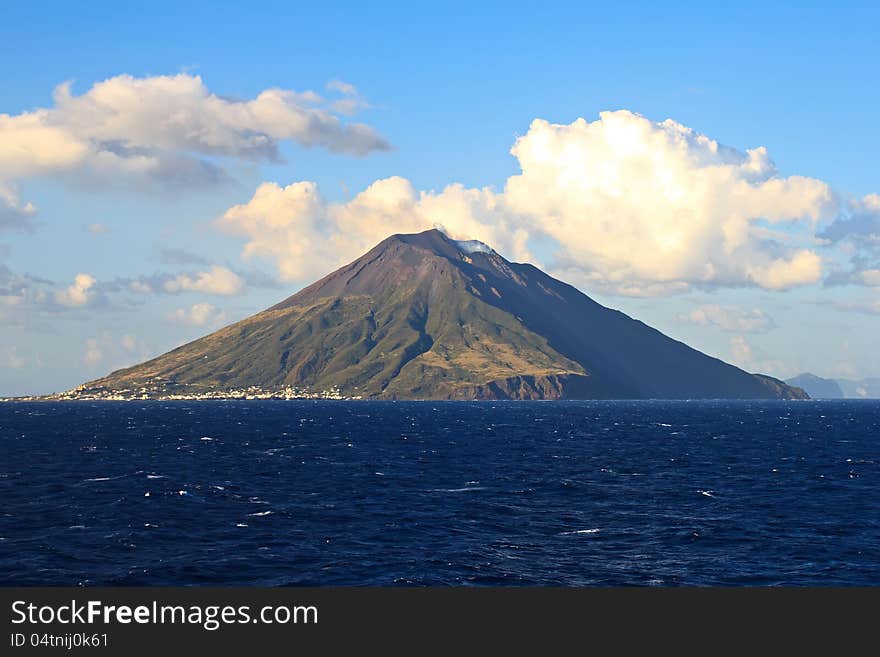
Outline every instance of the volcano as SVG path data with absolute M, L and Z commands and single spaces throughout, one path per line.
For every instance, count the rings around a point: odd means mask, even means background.
M 310 396 L 333 390 L 336 396 L 384 399 L 695 399 L 699 398 L 776 399 L 808 398 L 804 391 L 767 376 L 750 373 L 702 353 L 618 311 L 600 305 L 575 288 L 552 277 L 532 265 L 509 262 L 483 243 L 455 241 L 438 230 L 390 236 L 364 255 L 272 307 L 151 360 L 80 386 L 79 395 L 140 394 L 144 396 L 216 394 L 231 390 L 302 391 Z

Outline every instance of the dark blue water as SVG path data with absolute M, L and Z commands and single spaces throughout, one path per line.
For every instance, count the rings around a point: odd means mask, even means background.
M 490 585 L 880 585 L 880 402 L 574 402 L 528 403 L 238 402 L 0 403 L 0 584 L 107 585 L 198 584 L 313 585 L 365 584 Z

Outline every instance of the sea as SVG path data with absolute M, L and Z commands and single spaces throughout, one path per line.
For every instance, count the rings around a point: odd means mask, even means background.
M 262 401 L 13 402 L 0 405 L 0 585 L 521 586 L 833 586 L 880 585 L 880 401 L 606 401 L 498 402 Z

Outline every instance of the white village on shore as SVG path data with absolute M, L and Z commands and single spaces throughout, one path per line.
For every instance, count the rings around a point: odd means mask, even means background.
M 157 400 L 163 401 L 186 400 L 323 400 L 357 400 L 363 397 L 342 395 L 337 387 L 326 390 L 316 391 L 290 386 L 269 390 L 256 386 L 241 388 L 188 391 L 177 386 L 170 389 L 163 384 L 153 386 L 145 386 L 135 389 L 111 389 L 98 387 L 92 388 L 83 385 L 67 391 L 45 395 L 37 395 L 8 398 L 0 398 L 0 402 L 5 401 L 116 401 Z

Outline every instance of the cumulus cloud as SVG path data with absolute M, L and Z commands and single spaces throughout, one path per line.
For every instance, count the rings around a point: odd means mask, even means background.
M 244 282 L 237 274 L 225 267 L 214 265 L 207 270 L 192 276 L 184 274 L 178 275 L 164 283 L 164 288 L 167 292 L 174 293 L 181 291 L 192 291 L 218 295 L 231 295 L 240 294 L 244 288 Z
M 118 279 L 112 284 L 117 288 L 122 287 L 139 294 L 148 295 L 165 293 L 172 294 L 183 292 L 198 292 L 215 295 L 228 296 L 242 293 L 245 288 L 245 282 L 241 276 L 226 267 L 218 265 L 212 265 L 202 272 L 175 274 L 162 273 L 149 276 L 143 276 L 136 279 Z
M 30 204 L 21 204 L 13 193 L 12 182 L 37 176 L 62 175 L 102 182 L 126 178 L 178 185 L 221 181 L 227 175 L 215 158 L 235 158 L 254 161 L 278 161 L 280 142 L 293 141 L 307 148 L 318 147 L 339 153 L 362 155 L 389 148 L 388 142 L 372 128 L 361 123 L 343 122 L 336 111 L 317 94 L 270 87 L 251 99 L 230 99 L 211 92 L 199 76 L 180 75 L 138 78 L 125 74 L 96 83 L 82 95 L 75 95 L 69 82 L 55 88 L 53 108 L 41 108 L 15 115 L 0 114 L 0 227 L 20 223 L 35 210 Z
M 775 327 L 775 323 L 772 318 L 757 308 L 746 310 L 736 307 L 713 304 L 705 304 L 693 309 L 688 313 L 677 316 L 679 321 L 705 326 L 714 326 L 726 332 L 747 333 L 760 333 L 768 331 Z
M 833 215 L 836 205 L 833 193 L 825 182 L 800 176 L 780 177 L 765 147 L 739 152 L 672 120 L 656 123 L 629 111 L 603 112 L 593 123 L 580 119 L 565 126 L 534 120 L 527 134 L 517 140 L 511 152 L 518 160 L 523 173 L 509 178 L 504 194 L 511 209 L 526 216 L 533 229 L 554 238 L 560 246 L 557 256 L 567 270 L 581 273 L 580 280 L 614 288 L 621 283 L 681 285 L 755 285 L 768 289 L 782 289 L 817 281 L 822 271 L 820 258 L 814 250 L 792 246 L 793 238 L 809 245 L 816 222 Z
M 94 277 L 86 273 L 78 273 L 75 278 L 73 284 L 66 288 L 55 293 L 55 300 L 59 305 L 67 307 L 81 307 L 90 303 L 94 298 L 95 288 L 97 281 Z
M 244 257 L 265 257 L 275 262 L 284 280 L 308 280 L 355 256 L 392 233 L 422 230 L 440 224 L 454 237 L 483 240 L 510 258 L 534 261 L 533 244 L 550 245 L 547 265 L 555 274 L 591 289 L 621 294 L 648 295 L 684 292 L 696 287 L 749 286 L 780 290 L 819 281 L 823 273 L 823 260 L 815 241 L 816 226 L 834 216 L 839 202 L 827 183 L 807 177 L 781 177 L 764 147 L 741 151 L 729 148 L 672 120 L 656 123 L 629 111 L 604 112 L 593 123 L 580 119 L 564 126 L 537 119 L 512 148 L 522 171 L 508 179 L 502 192 L 453 184 L 440 191 L 416 191 L 406 179 L 395 177 L 379 180 L 348 202 L 327 202 L 312 181 L 297 182 L 287 186 L 264 182 L 247 203 L 230 208 L 217 222 L 221 228 L 247 237 Z
M 225 315 L 220 309 L 209 303 L 197 303 L 188 308 L 180 308 L 175 310 L 169 317 L 173 322 L 192 326 L 199 326 L 214 325 L 222 323 L 225 319 Z
M 214 265 L 202 271 L 176 274 L 162 273 L 136 278 L 120 278 L 102 281 L 87 273 L 78 273 L 70 285 L 60 285 L 32 275 L 16 273 L 0 262 L 0 323 L 18 325 L 36 314 L 118 309 L 141 304 L 144 296 L 189 292 L 227 296 L 243 293 L 248 284 L 264 287 L 274 285 L 274 281 L 262 280 L 259 272 L 248 273 L 246 278 L 225 267 Z M 134 344 L 130 336 L 121 336 L 123 347 Z

